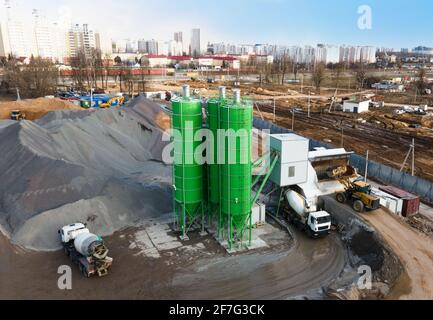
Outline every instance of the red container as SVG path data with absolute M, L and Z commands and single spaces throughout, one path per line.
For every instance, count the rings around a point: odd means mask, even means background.
M 402 216 L 406 217 L 410 217 L 415 215 L 419 213 L 420 207 L 420 197 L 417 196 L 392 186 L 383 186 L 378 188 L 381 190 L 398 198 L 403 200 Z

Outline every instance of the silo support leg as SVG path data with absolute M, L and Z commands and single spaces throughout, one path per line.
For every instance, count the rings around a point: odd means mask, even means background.
M 250 212 L 250 217 L 249 222 L 250 220 L 249 227 L 249 245 L 251 248 L 252 242 L 252 215 Z
M 182 240 L 185 241 L 186 235 L 186 210 L 185 206 L 182 206 L 182 220 L 183 218 L 182 227 Z

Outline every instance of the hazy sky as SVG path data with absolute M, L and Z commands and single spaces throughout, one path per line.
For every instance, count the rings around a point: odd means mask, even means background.
M 98 29 L 109 32 L 112 38 L 140 38 L 164 40 L 172 39 L 174 30 L 184 31 L 184 38 L 189 39 L 191 28 L 198 27 L 202 29 L 202 42 L 217 41 L 241 43 L 309 44 L 314 45 L 320 42 L 332 44 L 349 44 L 372 45 L 400 48 L 421 45 L 433 46 L 433 20 L 431 16 L 433 9 L 433 0 L 414 0 L 409 2 L 401 0 L 187 0 L 47 0 L 30 1 L 26 0 L 17 0 L 29 6 L 28 12 L 33 8 L 37 8 L 48 17 L 58 17 L 60 8 L 68 8 L 73 15 L 73 20 L 79 22 L 89 22 Z M 373 21 L 372 30 L 360 30 L 357 26 L 359 15 L 357 11 L 360 5 L 369 5 L 372 9 Z

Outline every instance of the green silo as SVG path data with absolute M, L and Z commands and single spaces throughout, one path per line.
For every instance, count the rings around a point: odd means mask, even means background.
M 224 130 L 224 139 L 220 131 L 220 139 L 225 142 L 219 145 L 220 150 L 224 150 L 224 164 L 220 165 L 221 187 L 220 185 L 221 197 L 221 209 L 223 221 L 220 222 L 220 227 L 227 227 L 228 238 L 230 249 L 233 241 L 233 235 L 236 235 L 237 240 L 243 241 L 244 235 L 244 231 L 251 227 L 250 222 L 251 211 L 252 167 L 252 138 L 253 106 L 250 101 L 244 101 L 240 99 L 240 90 L 234 90 L 234 98 L 233 102 L 227 103 L 223 103 L 220 108 L 220 129 Z
M 197 163 L 194 153 L 197 147 L 201 145 L 203 141 L 194 141 L 194 137 L 197 131 L 202 129 L 203 121 L 201 100 L 197 99 L 191 98 L 189 94 L 189 86 L 184 86 L 183 91 L 183 97 L 172 101 L 172 126 L 175 132 L 173 135 L 174 147 L 173 183 L 175 188 L 174 201 L 176 219 L 181 228 L 184 238 L 189 227 L 201 217 L 203 217 L 204 177 L 204 168 L 202 164 Z
M 209 201 L 210 205 L 214 208 L 219 207 L 220 203 L 220 192 L 219 188 L 220 182 L 220 170 L 218 160 L 218 130 L 220 126 L 220 108 L 222 104 L 226 102 L 225 87 L 219 87 L 219 97 L 210 99 L 207 102 L 207 121 L 208 127 L 213 138 L 213 145 L 208 148 L 210 162 L 208 165 L 208 177 L 209 177 L 208 181 Z

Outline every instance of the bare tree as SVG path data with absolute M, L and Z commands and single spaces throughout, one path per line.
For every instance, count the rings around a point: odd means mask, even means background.
M 5 77 L 9 86 L 19 88 L 20 92 L 24 97 L 33 98 L 49 95 L 54 93 L 55 91 L 58 75 L 58 71 L 51 60 L 31 56 L 30 60 L 28 65 L 23 64 L 18 60 L 13 57 L 9 58 L 6 64 Z
M 275 59 L 274 62 L 272 66 L 272 71 L 274 71 L 270 73 L 276 74 L 280 81 L 281 85 L 284 85 L 286 76 L 292 68 L 292 63 L 287 53 L 285 51 L 285 53 Z
M 416 88 L 420 95 L 424 95 L 427 88 L 426 75 L 426 71 L 424 68 L 420 68 L 418 72 L 417 79 L 416 83 L 415 84 Z
M 281 84 L 284 85 L 285 81 L 285 77 L 288 72 L 291 68 L 292 67 L 292 63 L 287 53 L 285 52 L 283 56 L 279 59 L 278 64 L 279 62 L 279 69 L 281 76 Z
M 85 83 L 88 78 L 88 63 L 86 55 L 84 51 L 80 50 L 77 55 L 77 56 L 71 58 L 72 76 L 74 84 L 75 87 L 79 90 L 84 90 L 85 88 Z
M 336 88 L 339 88 L 341 77 L 343 73 L 344 69 L 344 65 L 342 63 L 338 63 L 334 65 L 334 76 L 336 80 Z
M 269 81 L 269 76 L 271 71 L 271 67 L 268 63 L 264 62 L 260 62 L 255 65 L 255 68 L 258 73 L 259 73 L 259 77 L 260 85 L 262 85 L 263 81 Z
M 316 65 L 313 71 L 312 78 L 313 83 L 317 90 L 320 92 L 320 91 L 322 84 L 326 77 L 325 74 L 325 67 L 323 63 L 320 63 Z
M 297 63 L 293 63 L 293 73 L 295 82 L 297 80 L 297 76 L 299 72 L 299 64 Z
M 366 72 L 363 66 L 361 66 L 359 70 L 356 71 L 355 76 L 359 89 L 364 88 L 365 84 L 365 83 L 367 76 Z

